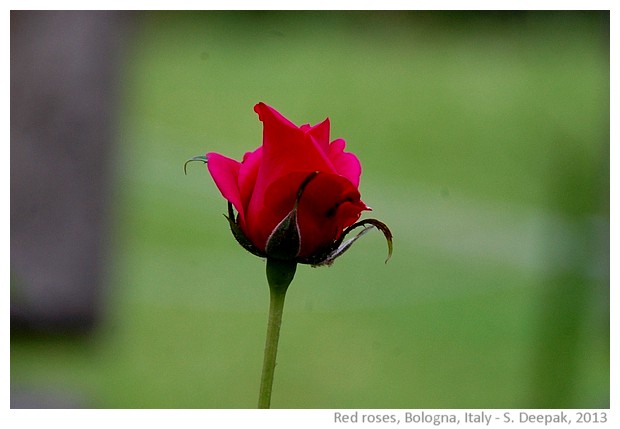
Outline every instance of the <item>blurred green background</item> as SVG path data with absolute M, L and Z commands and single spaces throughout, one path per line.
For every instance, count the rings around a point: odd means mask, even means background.
M 586 408 L 609 407 L 609 12 L 143 12 L 133 17 L 126 43 L 121 112 L 114 164 L 113 230 L 103 322 L 88 336 L 13 336 L 11 342 L 11 384 L 48 387 L 79 394 L 90 408 L 252 408 L 256 406 L 268 304 L 263 261 L 245 252 L 233 239 L 223 216 L 227 207 L 203 165 L 190 163 L 185 177 L 183 161 L 211 150 L 237 159 L 261 143 L 262 126 L 252 108 L 259 100 L 270 104 L 298 125 L 331 119 L 333 138 L 342 137 L 364 165 L 360 190 L 364 201 L 375 210 L 368 215 L 388 223 L 394 234 L 394 257 L 385 266 L 386 247 L 381 233 L 371 232 L 330 268 L 300 267 L 287 296 L 272 403 L 273 408 Z

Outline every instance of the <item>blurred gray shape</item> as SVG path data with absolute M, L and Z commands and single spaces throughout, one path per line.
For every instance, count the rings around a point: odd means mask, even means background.
M 11 326 L 42 331 L 86 330 L 94 324 L 99 315 L 107 240 L 108 196 L 110 184 L 110 156 L 115 132 L 117 93 L 123 32 L 127 19 L 124 13 L 108 11 L 11 11 L 10 105 L 11 111 L 10 231 L 11 261 Z

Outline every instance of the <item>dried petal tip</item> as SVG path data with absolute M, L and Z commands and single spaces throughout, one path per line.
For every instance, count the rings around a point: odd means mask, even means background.
M 206 163 L 207 163 L 208 159 L 205 155 L 200 155 L 202 156 L 196 156 L 188 160 L 184 163 L 184 171 L 185 175 L 187 174 L 186 167 L 189 162 L 196 161 L 200 161 Z

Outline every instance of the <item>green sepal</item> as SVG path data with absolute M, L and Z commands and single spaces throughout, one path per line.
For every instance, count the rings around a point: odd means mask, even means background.
M 301 249 L 301 236 L 299 226 L 297 220 L 297 209 L 301 198 L 306 187 L 319 173 L 317 170 L 307 175 L 301 183 L 298 189 L 294 205 L 292 209 L 278 224 L 271 233 L 267 240 L 266 247 L 266 252 L 269 258 L 284 260 L 295 260 L 298 256 Z
M 208 162 L 208 158 L 204 155 L 200 155 L 202 156 L 197 156 L 193 157 L 185 162 L 183 167 L 185 175 L 187 175 L 187 171 L 186 168 L 187 164 L 194 161 L 198 161 L 202 162 L 206 164 Z
M 387 226 L 382 222 L 376 219 L 366 219 L 352 225 L 345 229 L 338 240 L 322 251 L 316 253 L 309 257 L 297 260 L 298 262 L 311 265 L 315 267 L 324 266 L 329 266 L 339 257 L 345 252 L 360 238 L 373 228 L 376 228 L 383 233 L 386 239 L 388 248 L 388 254 L 385 263 L 391 258 L 393 250 L 393 237 L 391 232 Z M 344 241 L 348 234 L 359 227 L 364 227 L 364 229 L 348 240 Z
M 298 256 L 301 246 L 301 240 L 299 226 L 297 222 L 297 208 L 295 207 L 274 229 L 268 238 L 266 246 L 266 252 L 269 258 L 284 260 L 293 260 Z
M 245 249 L 249 252 L 256 256 L 262 257 L 266 257 L 267 255 L 255 246 L 252 243 L 246 236 L 238 224 L 234 211 L 232 203 L 228 202 L 228 215 L 225 216 L 229 223 L 231 231 L 234 237 L 239 244 Z

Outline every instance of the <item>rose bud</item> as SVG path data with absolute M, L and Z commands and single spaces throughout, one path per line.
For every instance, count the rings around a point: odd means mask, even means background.
M 330 142 L 330 123 L 328 118 L 315 126 L 305 125 L 298 127 L 268 105 L 259 102 L 254 108 L 263 124 L 263 145 L 244 155 L 242 162 L 212 152 L 203 157 L 194 157 L 190 161 L 205 161 L 216 185 L 225 199 L 229 202 L 228 219 L 234 236 L 241 245 L 253 254 L 270 259 L 292 261 L 314 265 L 327 265 L 349 248 L 352 243 L 374 226 L 383 232 L 388 242 L 389 256 L 392 248 L 392 238 L 388 227 L 373 218 L 356 223 L 363 211 L 371 209 L 360 199 L 359 187 L 361 165 L 356 155 L 344 151 L 346 142 L 340 138 Z M 345 236 L 356 227 L 365 227 L 358 235 L 344 243 Z

